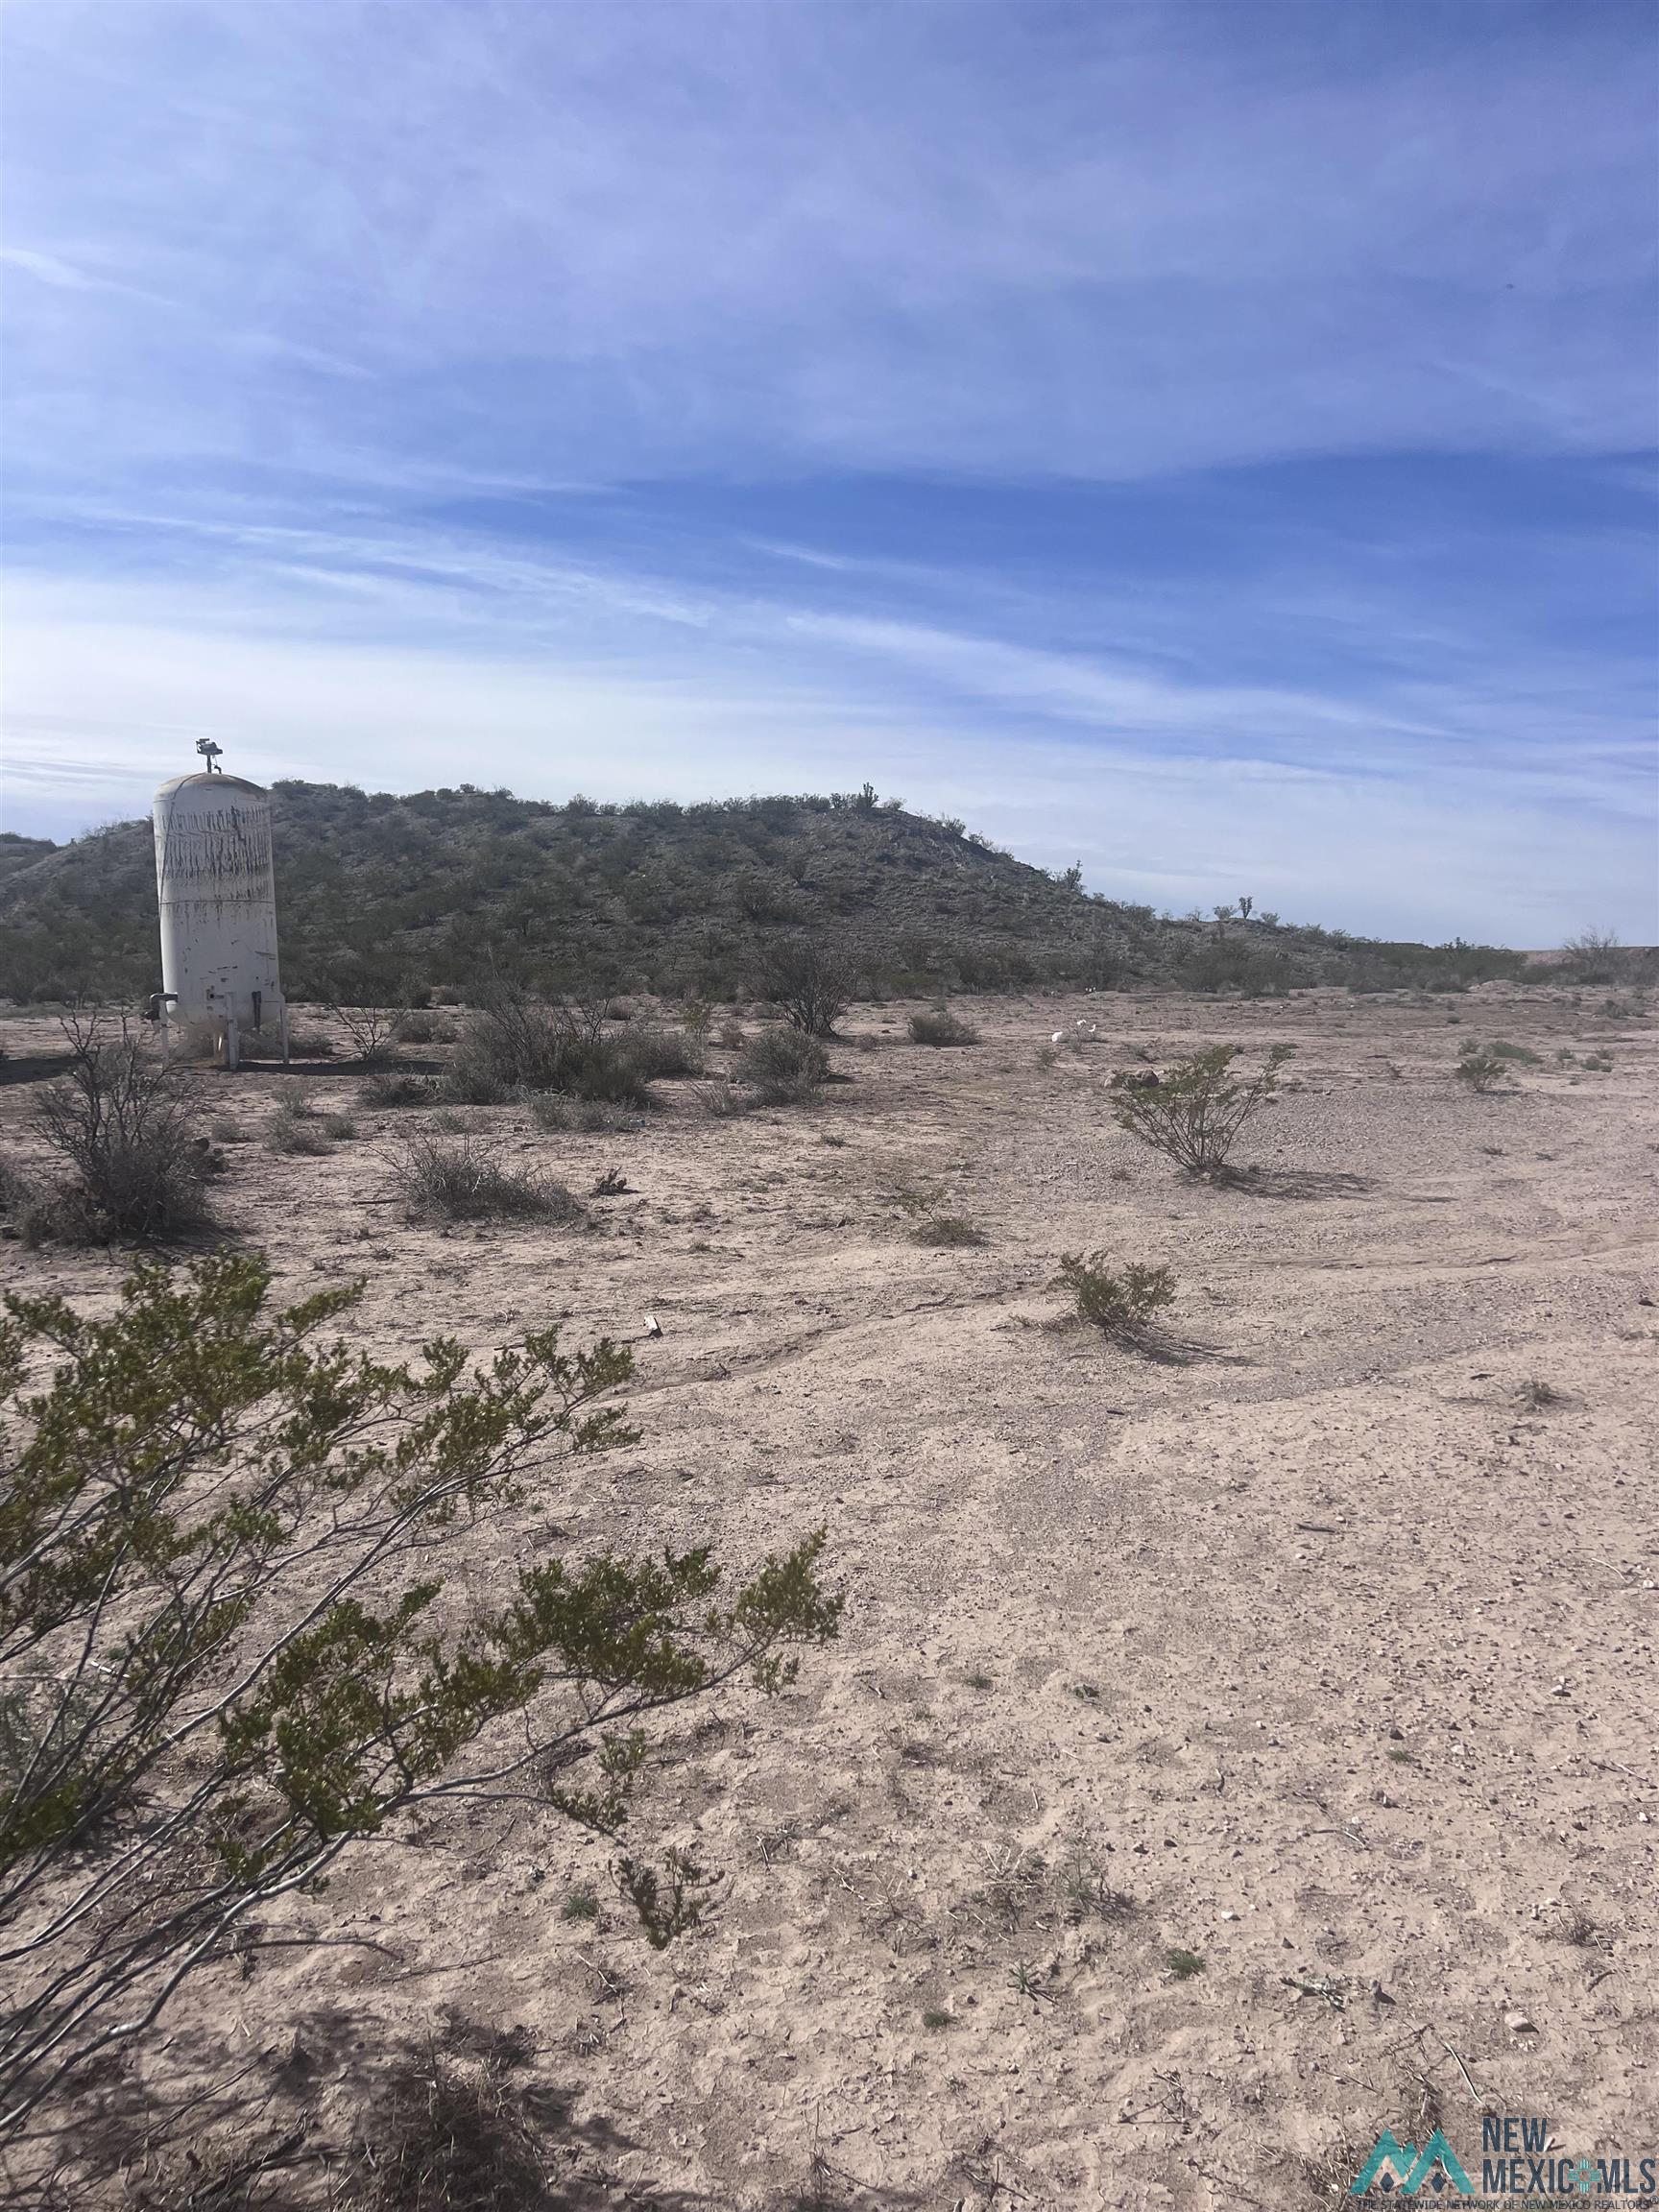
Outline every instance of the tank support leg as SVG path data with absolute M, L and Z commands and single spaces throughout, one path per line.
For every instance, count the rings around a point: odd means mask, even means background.
M 287 1012 L 285 1000 L 278 1003 L 278 1025 L 281 1059 L 285 1066 L 289 1064 L 290 1054 Z
M 228 1070 L 235 1070 L 239 1065 L 238 1045 L 238 1025 L 234 1013 L 227 1017 L 225 1035 L 226 1043 L 226 1063 Z

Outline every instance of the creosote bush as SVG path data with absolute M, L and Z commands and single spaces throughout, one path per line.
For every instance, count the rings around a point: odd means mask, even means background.
M 210 1217 L 203 1187 L 210 1171 L 208 1140 L 199 1135 L 178 1078 L 161 1063 L 148 1040 L 95 1014 L 71 1016 L 63 1025 L 70 1051 L 70 1070 L 44 1091 L 32 1118 L 33 1132 L 72 1169 L 72 1177 L 51 1199 L 54 1233 L 85 1240 L 106 1240 L 115 1236 L 161 1239 L 202 1229 Z
M 16 2138 L 31 2124 L 66 2142 L 64 2100 L 86 2066 L 110 2062 L 150 2033 L 179 1985 L 203 1965 L 231 1958 L 240 1924 L 282 1899 L 304 1898 L 311 1932 L 327 1930 L 326 1870 L 361 1838 L 403 1836 L 447 1807 L 512 1802 L 519 1823 L 566 1819 L 610 1838 L 621 1832 L 648 1750 L 644 1719 L 746 1676 L 763 1694 L 794 1679 L 797 1648 L 833 1636 L 841 1605 L 818 1581 L 822 1531 L 734 1574 L 706 1547 L 535 1557 L 489 1599 L 465 1556 L 473 1529 L 521 1503 L 532 1473 L 538 1499 L 558 1498 L 560 1464 L 638 1440 L 611 1398 L 633 1375 L 631 1355 L 609 1341 L 566 1352 L 555 1328 L 535 1332 L 482 1361 L 452 1337 L 435 1337 L 412 1364 L 383 1364 L 334 1332 L 362 1295 L 348 1285 L 277 1309 L 262 1257 L 220 1252 L 175 1273 L 150 1262 L 132 1268 L 113 1314 L 88 1319 L 58 1297 L 5 1297 L 0 1332 L 0 1943 L 9 2006 L 0 2020 L 0 2124 Z M 615 1877 L 655 1942 L 695 1922 L 700 1869 L 626 1855 Z
M 382 1069 L 394 1058 L 397 1045 L 407 1036 L 407 1015 L 403 1009 L 382 1006 L 330 1003 L 327 1010 L 347 1034 L 352 1059 L 365 1070 Z
M 1509 1077 L 1509 1067 L 1506 1058 L 1471 1041 L 1463 1046 L 1455 1070 L 1455 1078 L 1476 1094 L 1487 1094 L 1503 1086 Z
M 852 996 L 854 976 L 851 963 L 839 950 L 814 937 L 796 936 L 779 939 L 766 948 L 758 964 L 756 984 L 757 996 L 781 1008 L 790 1024 L 811 1038 L 833 1036 L 835 1023 Z
M 978 1042 L 978 1031 L 970 1023 L 953 1014 L 947 1006 L 940 1005 L 911 1014 L 908 1023 L 908 1034 L 914 1043 L 938 1047 L 962 1046 Z
M 445 1097 L 467 1104 L 497 1104 L 522 1094 L 558 1093 L 596 1101 L 641 1106 L 648 1102 L 647 1076 L 626 1042 L 603 1034 L 604 1008 L 585 1012 L 538 1000 L 521 994 L 500 992 L 469 1020 L 442 1080 Z M 645 1056 L 661 1060 L 668 1050 L 655 1031 L 645 1046 Z
M 751 1087 L 762 1104 L 800 1103 L 827 1081 L 830 1070 L 828 1053 L 818 1038 L 803 1029 L 772 1026 L 755 1033 L 738 1056 L 733 1071 L 738 1079 Z
M 468 1133 L 453 1136 L 420 1130 L 404 1139 L 392 1159 L 394 1176 L 411 1215 L 453 1221 L 492 1218 L 520 1218 L 564 1223 L 580 1218 L 583 1208 L 565 1187 L 549 1178 L 511 1165 L 503 1158 L 500 1142 Z
M 1166 1267 L 1131 1262 L 1115 1270 L 1108 1254 L 1098 1251 L 1086 1255 L 1064 1255 L 1051 1287 L 1064 1288 L 1074 1296 L 1078 1317 L 1111 1334 L 1130 1336 L 1145 1329 L 1163 1310 L 1172 1304 L 1176 1293 L 1174 1274 Z
M 1147 1082 L 1144 1071 L 1119 1069 L 1111 1079 L 1114 1118 L 1119 1126 L 1196 1177 L 1215 1179 L 1222 1172 L 1241 1128 L 1276 1094 L 1280 1069 L 1295 1047 L 1278 1044 L 1269 1049 L 1262 1070 L 1251 1081 L 1235 1081 L 1230 1071 L 1241 1049 L 1221 1044 L 1174 1062 L 1156 1082 Z

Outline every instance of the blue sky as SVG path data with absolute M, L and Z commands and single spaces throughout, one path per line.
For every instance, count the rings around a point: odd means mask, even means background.
M 706 795 L 876 783 L 1110 892 L 1178 911 L 1250 891 L 1263 908 L 1377 933 L 1548 944 L 1588 922 L 1659 938 L 1654 467 L 1659 21 L 1647 5 L 1228 0 L 1228 5 L 785 0 L 608 3 L 11 0 L 5 42 L 6 823 L 58 836 L 132 811 L 212 733 L 238 769 L 403 788 L 470 781 L 539 796 Z

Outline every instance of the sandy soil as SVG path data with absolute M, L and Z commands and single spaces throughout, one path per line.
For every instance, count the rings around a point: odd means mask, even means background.
M 610 1898 L 606 1847 L 545 1819 L 452 1816 L 343 1863 L 326 1922 L 386 1948 L 270 1951 L 249 1978 L 201 1985 L 174 2021 L 285 2056 L 293 2098 L 328 2109 L 448 2007 L 540 2038 L 533 2079 L 566 2099 L 567 2202 L 700 2207 L 1240 2207 L 1334 2202 L 1383 2127 L 1421 2142 L 1437 2115 L 1465 2158 L 1479 2156 L 1479 2106 L 1545 2115 L 1566 2152 L 1659 2150 L 1659 1715 L 1653 1663 L 1659 1629 L 1659 1024 L 1602 1013 L 1605 992 L 1496 985 L 1447 1002 L 1308 994 L 1260 1006 L 1114 996 L 967 1004 L 983 1042 L 948 1052 L 909 1045 L 903 1008 L 855 1010 L 821 1105 L 718 1121 L 676 1083 L 639 1133 L 542 1136 L 513 1110 L 475 1115 L 582 1192 L 614 1165 L 632 1190 L 592 1204 L 589 1229 L 439 1232 L 403 1223 L 383 1161 L 403 1114 L 358 1115 L 358 1137 L 321 1160 L 235 1147 L 219 1204 L 296 1286 L 364 1272 L 363 1333 L 387 1351 L 449 1328 L 484 1349 L 554 1315 L 638 1342 L 641 1442 L 467 1543 L 480 1585 L 538 1545 L 707 1541 L 753 1557 L 823 1522 L 847 1624 L 776 1702 L 733 1693 L 668 1731 L 641 1832 L 695 1844 L 730 1877 L 709 1927 L 659 1956 Z M 1113 1125 L 1101 1094 L 1112 1066 L 1217 1039 L 1294 1043 L 1293 1088 L 1240 1141 L 1249 1186 L 1195 1188 Z M 1064 1320 L 1057 1257 L 1095 1246 L 1175 1269 L 1180 1355 L 1154 1360 Z M 0 1281 L 107 1297 L 118 1260 L 5 1244 Z M 1507 1094 L 1469 1096 L 1451 1070 L 1471 1033 L 1539 1052 Z M 982 1247 L 921 1248 L 898 1198 L 925 1190 L 985 1232 Z M 200 1081 L 252 1138 L 291 1075 L 248 1072 Z M 1100 1035 L 1044 1068 L 1038 1046 L 1082 1015 Z M 559 1915 L 581 1881 L 607 1898 L 597 1926 Z M 3 1025 L 13 1056 L 49 1033 L 35 1018 Z M 320 1102 L 354 1092 L 348 1074 L 317 1072 Z M 1610 1073 L 1556 1060 L 1607 1050 Z

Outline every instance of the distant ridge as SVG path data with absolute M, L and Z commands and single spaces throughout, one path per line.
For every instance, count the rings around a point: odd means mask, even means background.
M 284 982 L 290 998 L 368 1001 L 476 990 L 496 975 L 542 989 L 635 989 L 715 998 L 746 994 L 765 941 L 802 931 L 840 942 L 869 989 L 892 994 L 1141 982 L 1264 993 L 1320 981 L 1449 988 L 1523 971 L 1525 956 L 1495 948 L 1384 945 L 1270 921 L 1160 920 L 1151 908 L 1094 896 L 1000 851 L 961 825 L 910 812 L 872 792 L 601 806 L 579 797 L 563 805 L 466 786 L 400 796 L 289 781 L 275 785 L 276 881 Z M 0 990 L 18 998 L 138 998 L 158 982 L 154 859 L 148 821 L 120 823 L 58 848 L 19 839 L 0 851 Z

